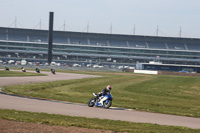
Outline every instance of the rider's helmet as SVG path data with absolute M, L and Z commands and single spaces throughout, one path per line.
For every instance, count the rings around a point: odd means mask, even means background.
M 107 90 L 111 91 L 111 85 L 108 85 L 107 88 Z

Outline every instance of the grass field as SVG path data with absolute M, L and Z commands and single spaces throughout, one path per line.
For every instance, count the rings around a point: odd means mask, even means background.
M 10 71 L 0 70 L 0 77 L 16 77 L 21 76 L 19 77 L 24 76 L 45 76 L 45 74 L 32 73 L 28 72 L 24 72 Z
M 59 115 L 42 113 L 36 113 L 20 111 L 10 110 L 6 110 L 0 109 L 0 118 L 15 121 L 28 122 L 44 124 L 50 125 L 69 126 L 67 127 L 72 126 L 86 128 L 94 129 L 111 130 L 117 132 L 126 132 L 153 133 L 186 133 L 190 132 L 191 133 L 195 133 L 200 132 L 200 130 L 191 129 L 183 127 L 166 126 L 162 126 L 154 124 L 137 123 L 121 121 L 105 120 L 98 119 L 92 118 L 76 117 Z
M 124 73 L 98 72 L 76 72 L 77 73 L 81 73 L 101 75 L 103 77 L 82 79 L 76 80 L 58 81 L 46 83 L 39 83 L 28 85 L 7 86 L 4 90 L 5 92 L 34 97 L 50 99 L 66 101 L 74 102 L 79 103 L 87 103 L 92 96 L 92 92 L 99 92 L 109 84 L 112 85 L 112 93 L 114 98 L 112 106 L 119 107 L 127 108 L 150 112 L 156 112 L 168 114 L 172 114 L 186 116 L 196 117 L 200 117 L 200 77 L 175 76 L 145 75 L 121 75 Z M 64 72 L 73 72 L 71 71 L 61 71 Z

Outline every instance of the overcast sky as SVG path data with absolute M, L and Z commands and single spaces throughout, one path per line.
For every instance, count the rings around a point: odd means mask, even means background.
M 184 37 L 200 38 L 200 0 L 0 0 L 0 27 L 15 27 L 14 21 L 17 20 L 17 27 L 20 28 L 40 29 L 40 19 L 41 21 L 41 29 L 48 29 L 49 12 L 54 12 L 54 30 L 64 30 L 64 21 L 66 25 L 65 30 L 71 31 L 86 32 L 87 30 L 87 25 L 89 25 L 89 32 L 102 33 L 110 33 L 110 28 L 112 24 L 112 34 L 133 34 L 135 24 L 135 35 L 146 35 L 155 36 L 157 32 L 157 27 L 159 27 L 158 35 L 163 36 L 177 37 L 180 36 L 180 28 L 181 30 L 181 36 Z

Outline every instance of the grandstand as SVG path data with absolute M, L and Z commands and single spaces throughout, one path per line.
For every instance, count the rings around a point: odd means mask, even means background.
M 132 66 L 139 62 L 142 63 L 146 63 L 153 60 L 158 60 L 166 64 L 173 64 L 196 65 L 200 65 L 200 39 L 192 38 L 182 38 L 168 37 L 150 36 L 128 35 L 111 34 L 93 33 L 80 32 L 62 31 L 53 31 L 53 61 L 60 62 L 73 62 L 80 63 L 78 62 L 91 63 L 96 64 L 96 63 L 116 65 L 120 65 L 120 64 Z M 25 29 L 17 28 L 12 28 L 0 27 L 0 59 L 16 59 L 37 60 L 43 62 L 47 62 L 48 40 L 48 31 L 46 30 Z

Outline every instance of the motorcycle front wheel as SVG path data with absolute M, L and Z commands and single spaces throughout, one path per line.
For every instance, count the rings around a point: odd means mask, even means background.
M 95 104 L 95 99 L 93 98 L 91 98 L 88 103 L 89 108 L 90 107 L 93 107 Z
M 111 100 L 107 100 L 103 103 L 103 107 L 107 109 L 112 105 L 112 101 Z

